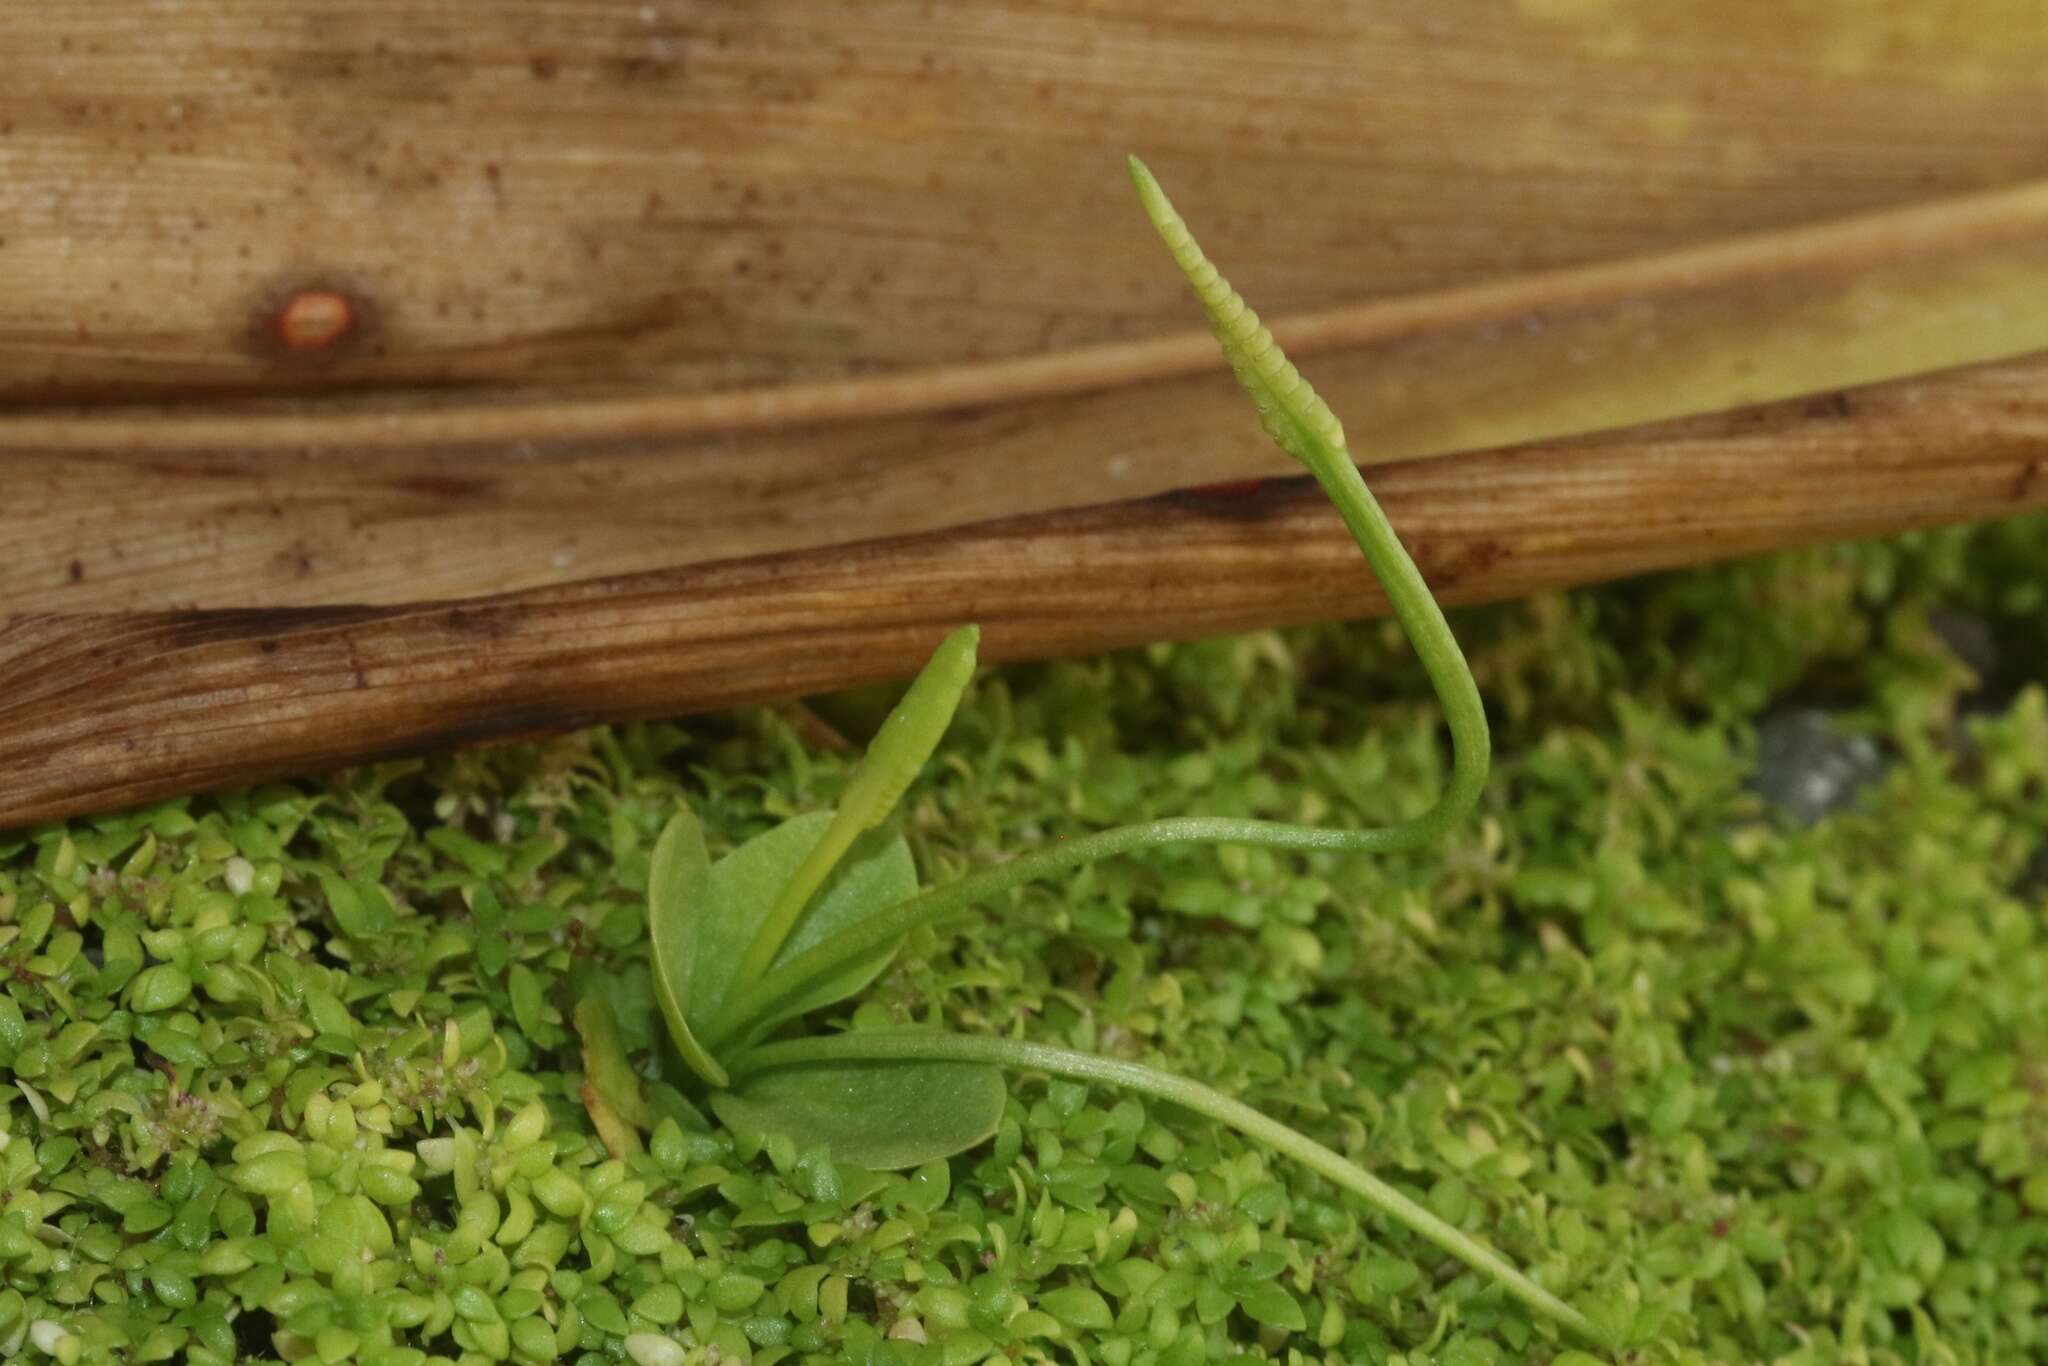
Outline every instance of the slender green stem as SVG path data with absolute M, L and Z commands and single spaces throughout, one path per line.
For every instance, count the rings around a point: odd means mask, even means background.
M 1035 1070 L 1154 1095 L 1208 1117 L 1301 1162 L 1475 1270 L 1494 1279 L 1528 1307 L 1594 1342 L 1603 1337 L 1584 1315 L 1541 1286 L 1483 1242 L 1458 1229 L 1343 1156 L 1253 1108 L 1197 1082 L 1145 1066 L 1018 1040 L 917 1030 L 865 1032 L 789 1040 L 758 1046 L 735 1057 L 731 1071 L 737 1079 L 778 1067 L 819 1063 L 898 1060 L 975 1062 L 1016 1070 Z
M 912 930 L 1026 884 L 1103 859 L 1140 850 L 1190 844 L 1205 845 L 1236 843 L 1303 851 L 1385 852 L 1423 844 L 1435 833 L 1418 831 L 1413 824 L 1364 831 L 1344 831 L 1243 819 L 1186 816 L 1120 827 L 1069 840 L 1008 860 L 912 898 L 853 925 L 775 968 L 751 991 L 731 993 L 706 1033 L 706 1048 L 720 1053 L 757 1021 L 776 1018 L 790 1002 L 803 998 L 816 984 L 897 943 Z
M 1257 820 L 1197 817 L 1166 819 L 1103 831 L 1025 855 L 915 897 L 843 931 L 764 974 L 753 991 L 733 991 L 705 1033 L 705 1046 L 715 1054 L 741 1037 L 757 1022 L 771 1019 L 820 981 L 897 942 L 913 929 L 1038 879 L 1121 853 L 1181 844 L 1242 844 L 1301 851 L 1381 853 L 1417 847 L 1438 838 L 1469 815 L 1483 789 L 1490 760 L 1490 738 L 1481 700 L 1465 659 L 1419 573 L 1348 457 L 1310 465 L 1373 567 L 1433 683 L 1447 715 L 1453 748 L 1452 775 L 1434 805 L 1419 816 L 1390 826 L 1364 830 L 1339 830 Z

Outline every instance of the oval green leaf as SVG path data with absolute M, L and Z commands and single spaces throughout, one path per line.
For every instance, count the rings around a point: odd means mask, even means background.
M 686 999 L 689 1021 L 700 1030 L 708 1028 L 734 989 L 744 952 L 795 870 L 805 862 L 833 824 L 835 813 L 828 811 L 797 816 L 747 842 L 711 866 L 707 902 L 713 913 L 698 929 L 694 976 Z M 916 866 L 902 837 L 873 835 L 856 841 L 822 894 L 793 929 L 777 960 L 800 952 L 917 894 Z M 747 1018 L 741 1036 L 753 1034 L 789 1018 L 852 996 L 873 981 L 894 955 L 894 945 L 858 961 L 769 1017 Z
M 692 1031 L 685 1007 L 692 997 L 694 980 L 701 976 L 699 961 L 705 928 L 718 904 L 713 890 L 710 863 L 701 826 L 691 809 L 684 803 L 664 829 L 654 849 L 650 868 L 648 922 L 656 997 L 678 1052 L 695 1073 L 716 1087 L 728 1081 L 723 1067 L 702 1047 Z
M 888 1060 L 799 1064 L 757 1073 L 732 1090 L 712 1093 L 711 1108 L 728 1128 L 745 1133 L 788 1136 L 801 1147 L 825 1146 L 835 1161 L 875 1170 L 905 1169 L 952 1156 L 991 1138 L 1002 1117 L 1007 1092 L 1000 1072 L 994 1066 L 967 1062 Z

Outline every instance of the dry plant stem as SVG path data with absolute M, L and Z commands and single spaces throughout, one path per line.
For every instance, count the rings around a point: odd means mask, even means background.
M 734 1060 L 733 1073 L 737 1080 L 778 1067 L 805 1063 L 895 1060 L 975 1062 L 1016 1070 L 1035 1070 L 1152 1095 L 1206 1116 L 1309 1167 L 1489 1278 L 1534 1310 L 1596 1343 L 1604 1338 L 1585 1316 L 1539 1285 L 1498 1254 L 1341 1155 L 1255 1109 L 1199 1083 L 1151 1068 L 1068 1050 L 1016 1040 L 923 1031 L 875 1031 L 774 1042 L 745 1051 Z
M 1385 609 L 1370 574 L 1318 491 L 1302 479 L 1233 499 L 1173 496 L 832 549 L 616 578 L 479 600 L 394 607 L 14 617 L 0 635 L 0 828 L 374 758 L 621 719 L 680 714 L 913 675 L 951 624 L 980 619 L 989 662 L 1089 653 L 1149 641 L 1372 614 Z M 1374 490 L 1445 603 L 1481 602 L 1787 546 L 2023 512 L 2048 505 L 2048 395 L 2031 366 L 2013 365 L 1886 385 L 1822 405 L 1793 404 L 1647 430 L 1376 469 Z

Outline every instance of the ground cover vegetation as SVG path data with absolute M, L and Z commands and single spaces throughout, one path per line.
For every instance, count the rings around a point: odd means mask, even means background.
M 1430 824 L 1462 782 L 1443 739 L 1441 643 L 1387 623 L 1265 634 L 984 674 L 970 684 L 972 637 L 956 637 L 905 709 L 886 691 L 366 769 L 0 837 L 0 1326 L 0 1351 L 80 1361 L 936 1362 L 1503 1361 L 2023 1362 L 2048 1351 L 2048 524 L 2038 520 L 1815 550 L 1460 615 L 1498 757 L 1471 819 Z M 1181 812 L 1346 832 L 1329 840 L 1162 844 L 946 906 L 833 972 L 732 1004 L 846 925 L 1014 858 Z M 1830 789 L 1825 765 L 1774 773 L 1772 730 L 1787 716 L 1876 758 Z M 676 908 L 711 886 L 748 930 L 712 943 Z M 858 802 L 874 817 L 841 824 L 848 864 L 809 856 Z M 865 768 L 838 736 L 881 737 Z
M 1430 849 L 1382 857 L 1205 847 L 1108 862 L 921 930 L 845 1015 L 871 1026 L 932 1022 L 1152 1062 L 1283 1117 L 1536 1272 L 1650 1361 L 2025 1361 L 2048 1350 L 2048 698 L 2042 688 L 2048 524 L 2035 521 L 1797 553 L 1455 616 L 1494 720 L 1498 760 L 1477 818 Z M 841 1361 L 1578 1361 L 1488 1282 L 1287 1160 L 1173 1106 L 1055 1079 L 1012 1079 L 988 1144 L 899 1174 L 869 1174 L 780 1142 L 658 1119 L 640 1150 L 614 1159 L 592 1121 L 574 1009 L 592 984 L 608 993 L 623 1054 L 644 1062 L 661 1044 L 645 921 L 651 849 L 679 799 L 694 802 L 715 853 L 836 800 L 855 764 L 808 716 L 766 709 L 405 763 L 0 837 L 0 1063 L 8 1067 L 0 1167 L 0 1350 L 74 1361 L 503 1359 Z M 1245 637 L 983 674 L 901 809 L 901 832 L 934 886 L 1012 850 L 1175 809 L 1369 826 L 1427 806 L 1445 777 L 1439 711 L 1397 629 L 1369 624 Z M 1886 767 L 1838 810 L 1802 825 L 1759 795 L 1759 727 L 1794 706 L 1877 743 Z M 819 703 L 825 721 L 859 736 L 894 698 L 862 693 Z

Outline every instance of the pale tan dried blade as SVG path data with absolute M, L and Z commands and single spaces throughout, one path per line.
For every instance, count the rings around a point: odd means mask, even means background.
M 1292 470 L 1245 421 L 1205 331 L 1122 347 L 827 386 L 532 407 L 336 414 L 0 417 L 0 458 L 10 481 L 0 508 L 0 610 L 278 606 L 452 598 L 971 523 Z M 1364 462 L 1432 455 L 1634 423 L 1835 388 L 2048 347 L 2048 187 L 2035 185 L 1645 258 L 1282 319 L 1273 330 L 1351 427 L 1353 452 Z
M 384 0 L 227 0 L 184 6 L 102 0 L 81 32 L 77 5 L 0 5 L 0 401 L 470 384 L 662 393 L 1010 355 L 1160 331 L 1183 303 L 1129 223 L 1117 161 L 1135 145 L 1205 205 L 1209 249 L 1268 305 L 1429 289 L 1524 267 L 1592 260 L 2048 174 L 2039 130 L 2048 124 L 2048 32 L 2027 0 L 1947 0 L 1925 5 L 1454 0 L 1273 6 L 1269 0 L 1207 0 L 1196 10 L 1037 0 L 811 6 L 673 4 L 602 11 L 545 0 L 427 6 Z M 279 353 L 276 312 L 293 291 L 325 285 L 361 294 L 365 329 L 333 352 Z M 1308 186 L 1335 212 L 1295 213 Z

